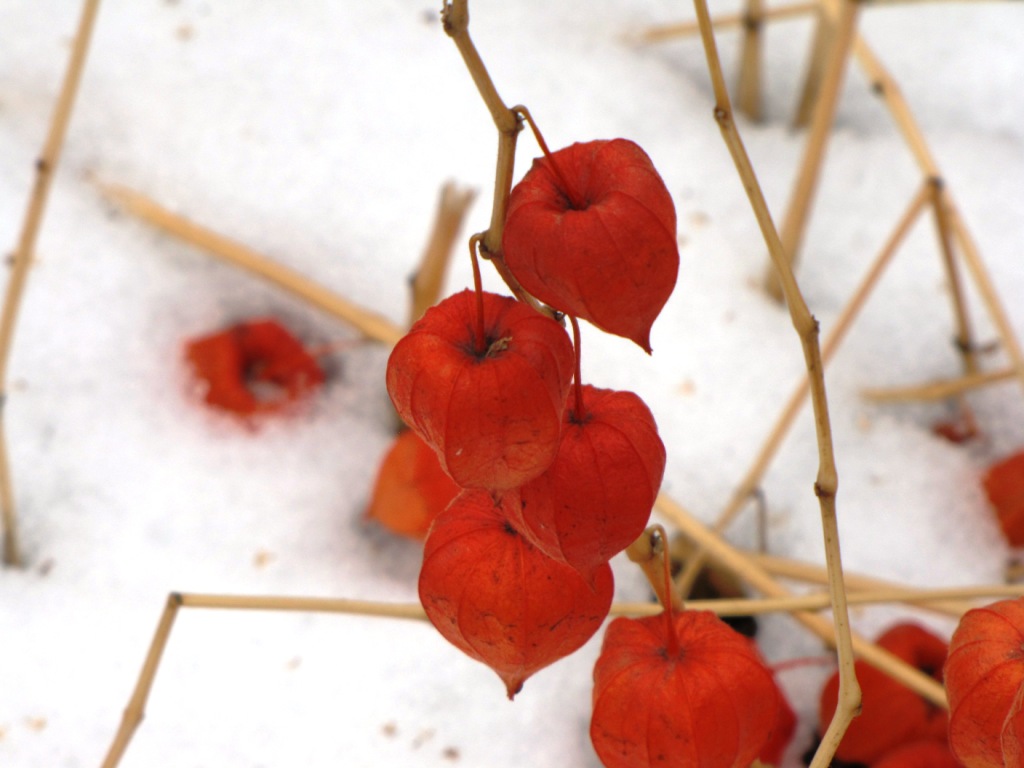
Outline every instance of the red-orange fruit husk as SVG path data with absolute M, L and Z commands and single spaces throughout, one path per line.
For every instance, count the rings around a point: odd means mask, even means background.
M 388 392 L 401 418 L 437 451 L 443 467 L 462 488 L 484 488 L 498 491 L 516 487 L 540 475 L 550 464 L 558 450 L 564 405 L 574 368 L 574 354 L 568 336 L 558 323 L 511 298 L 483 293 L 484 338 L 482 347 L 477 347 L 477 305 L 474 291 L 462 291 L 431 308 L 396 345 L 388 361 L 386 379 Z
M 629 338 L 650 353 L 650 329 L 675 286 L 679 263 L 675 209 L 670 194 L 646 153 L 639 146 L 625 138 L 578 143 L 553 153 L 550 159 L 540 157 L 511 193 L 503 237 L 505 263 L 528 292 L 559 310 L 583 318 L 609 333 Z
M 794 735 L 797 724 L 797 717 L 789 702 L 778 683 L 773 676 L 778 697 L 778 704 L 777 717 L 770 736 L 758 755 L 759 761 L 767 766 L 779 766 L 786 750 Z
M 855 670 L 862 692 L 862 712 L 851 723 L 836 752 L 836 757 L 844 761 L 869 764 L 903 744 L 926 739 L 945 740 L 946 713 L 882 672 L 862 661 L 856 661 Z M 905 623 L 893 626 L 877 639 L 877 644 L 918 669 L 941 681 L 941 670 L 946 657 L 946 642 L 918 625 Z M 829 726 L 837 705 L 839 681 L 835 673 L 825 684 L 820 697 L 819 714 L 822 732 Z
M 949 742 L 955 756 L 969 768 L 1003 767 L 1001 736 L 1005 722 L 1024 679 L 1024 598 L 997 602 L 965 613 L 952 637 L 949 654 L 944 669 L 944 680 L 950 704 Z
M 582 388 L 583 415 L 576 413 L 575 386 L 569 392 L 559 452 L 544 474 L 519 489 L 519 506 L 509 506 L 512 523 L 536 546 L 553 558 L 562 560 L 585 574 L 627 547 L 643 532 L 662 480 L 667 455 L 650 410 L 633 392 L 605 390 L 586 385 Z
M 317 361 L 287 329 L 274 319 L 258 319 L 243 322 L 219 332 L 185 342 L 185 355 L 196 377 L 205 386 L 204 401 L 211 406 L 245 416 L 280 410 L 323 384 L 325 376 Z
M 403 430 L 396 438 L 381 463 L 366 516 L 376 521 L 394 533 L 418 539 L 425 537 L 433 520 L 443 511 L 461 490 L 441 467 L 436 453 L 411 430 Z
M 992 465 L 983 477 L 983 485 L 989 500 L 997 515 L 1000 526 L 1006 539 L 1011 546 L 1018 547 L 1024 546 L 1024 452 L 1020 452 Z
M 1005 768 L 1024 768 L 1024 684 L 1018 690 L 1004 723 L 1000 738 Z
M 580 648 L 598 629 L 608 613 L 615 585 L 609 565 L 596 569 L 588 582 L 577 571 L 542 554 L 511 527 L 501 508 L 487 492 L 466 490 L 436 519 L 425 543 L 424 558 L 419 580 L 419 597 L 429 619 L 445 638 L 468 655 L 490 666 L 502 680 L 511 699 L 530 675 Z
M 600 656 L 594 668 L 593 712 L 590 729 L 591 740 L 603 765 L 609 768 L 748 768 L 767 744 L 778 719 L 778 690 L 772 675 L 758 655 L 755 646 L 709 612 L 685 610 L 672 617 L 679 645 L 673 650 L 664 614 L 636 620 L 618 617 L 607 628 Z
M 908 743 L 900 746 L 889 752 L 879 760 L 871 765 L 871 768 L 960 768 L 960 764 L 953 755 L 945 741 L 927 740 Z

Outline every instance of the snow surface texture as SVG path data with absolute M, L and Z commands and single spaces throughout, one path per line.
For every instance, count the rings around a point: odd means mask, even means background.
M 107 0 L 41 237 L 12 357 L 8 434 L 28 568 L 0 572 L 0 765 L 33 768 L 97 766 L 108 747 L 169 590 L 414 600 L 419 549 L 360 520 L 375 469 L 392 433 L 383 380 L 386 350 L 358 343 L 331 358 L 332 382 L 301 413 L 252 431 L 199 406 L 182 361 L 181 341 L 249 316 L 277 314 L 312 344 L 356 338 L 336 321 L 115 211 L 96 190 L 95 179 L 128 185 L 403 323 L 407 309 L 405 282 L 426 238 L 440 184 L 450 178 L 482 190 L 467 226 L 478 232 L 487 223 L 496 131 L 430 1 L 250 3 L 239 0 Z M 552 145 L 625 135 L 646 147 L 678 203 L 682 263 L 678 288 L 654 329 L 652 358 L 627 343 L 584 328 L 584 376 L 598 386 L 634 389 L 650 403 L 669 449 L 666 490 L 710 522 L 757 450 L 803 366 L 788 317 L 756 288 L 766 259 L 756 226 L 711 115 L 710 89 L 697 39 L 633 48 L 621 36 L 649 24 L 693 17 L 689 5 L 648 0 L 562 3 L 473 1 L 471 30 L 504 98 L 528 104 Z M 597 766 L 587 735 L 591 670 L 599 642 L 532 678 L 511 705 L 497 677 L 446 644 L 427 624 L 325 615 L 186 611 L 180 615 L 142 725 L 123 766 Z M 949 306 L 931 223 L 925 218 L 906 244 L 828 373 L 840 477 L 839 509 L 847 567 L 924 586 L 993 582 L 1009 555 L 982 500 L 979 469 L 1024 444 L 1024 397 L 1011 383 L 971 396 L 985 436 L 967 447 L 944 442 L 930 431 L 947 406 L 873 406 L 857 395 L 864 386 L 914 382 L 957 374 Z M 900 81 L 1001 291 L 1018 333 L 1023 333 L 1024 101 L 1022 93 L 1024 7 L 1017 4 L 944 4 L 865 9 L 861 29 Z M 799 274 L 808 302 L 826 330 L 921 180 L 886 113 L 855 69 L 846 86 Z M 73 0 L 0 1 L 0 246 L 12 248 L 79 11 Z M 786 126 L 799 86 L 810 27 L 799 20 L 770 28 L 767 41 L 767 121 L 739 123 L 777 218 L 781 218 L 804 138 Z M 766 477 L 771 552 L 823 560 L 813 482 L 817 452 L 806 412 Z M 764 651 L 772 661 L 822 654 L 821 645 L 781 615 L 762 621 Z M 826 665 L 785 673 L 783 681 L 801 717 L 798 747 L 806 746 Z M 855 610 L 855 627 L 871 637 L 905 609 Z M 619 599 L 647 597 L 638 569 L 616 560 Z M 730 78 L 739 55 L 734 32 L 719 38 Z M 470 284 L 469 263 L 459 257 L 449 278 L 450 291 Z M 744 517 L 729 533 L 737 544 L 754 542 L 753 523 Z M 539 151 L 524 134 L 517 176 Z M 918 614 L 941 632 L 951 625 Z

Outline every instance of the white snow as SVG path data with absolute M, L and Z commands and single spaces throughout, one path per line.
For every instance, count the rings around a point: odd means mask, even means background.
M 180 354 L 183 340 L 250 316 L 279 315 L 310 344 L 357 338 L 350 329 L 273 288 L 154 231 L 103 201 L 94 180 L 123 183 L 256 249 L 400 323 L 408 312 L 405 282 L 425 241 L 439 187 L 448 178 L 482 190 L 467 227 L 481 231 L 488 219 L 497 134 L 431 1 L 251 3 L 234 0 L 109 0 L 104 4 L 17 330 L 6 419 L 27 568 L 0 572 L 0 767 L 73 768 L 99 765 L 120 718 L 168 592 L 311 595 L 414 601 L 419 548 L 364 524 L 360 517 L 392 423 L 383 383 L 386 349 L 358 343 L 331 358 L 332 381 L 302 412 L 252 431 L 197 404 Z M 765 249 L 712 117 L 710 87 L 696 38 L 638 48 L 622 38 L 648 24 L 693 17 L 690 5 L 646 0 L 564 3 L 471 1 L 471 31 L 504 99 L 529 106 L 553 147 L 592 138 L 629 137 L 648 150 L 677 201 L 682 262 L 678 287 L 654 329 L 652 358 L 626 342 L 584 329 L 584 378 L 599 386 L 635 389 L 651 404 L 669 451 L 665 490 L 710 522 L 752 459 L 803 366 L 787 315 L 758 290 Z M 341 616 L 184 610 L 179 617 L 146 714 L 123 766 L 598 766 L 587 736 L 591 670 L 600 639 L 532 679 L 511 705 L 496 675 L 449 646 L 425 623 Z M 958 373 L 948 300 L 931 221 L 922 219 L 828 371 L 840 480 L 839 504 L 845 564 L 853 570 L 924 585 L 996 582 L 1009 555 L 979 490 L 980 469 L 1024 444 L 1024 397 L 1012 382 L 970 396 L 985 437 L 964 447 L 934 437 L 930 425 L 949 415 L 945 405 L 874 406 L 858 396 L 865 386 L 922 381 Z M 863 32 L 899 81 L 987 263 L 1018 333 L 1024 333 L 1024 97 L 1023 6 L 1008 3 L 914 4 L 863 10 Z M 921 181 L 908 152 L 858 70 L 850 71 L 798 275 L 825 332 Z M 0 249 L 12 249 L 79 11 L 74 0 L 0 1 Z M 767 36 L 767 121 L 738 121 L 777 219 L 781 219 L 804 139 L 787 124 L 799 87 L 810 27 L 801 20 L 772 27 Z M 773 553 L 823 560 L 813 481 L 818 458 L 806 412 L 765 478 Z M 763 648 L 771 661 L 822 654 L 821 645 L 781 615 L 763 621 Z M 806 746 L 825 666 L 783 676 L 802 721 L 793 753 Z M 855 626 L 871 637 L 906 609 L 857 609 Z M 647 591 L 636 568 L 616 560 L 619 598 L 643 599 Z M 735 32 L 718 37 L 730 79 L 739 57 Z M 453 291 L 471 283 L 461 247 L 448 284 Z M 539 150 L 525 134 L 519 148 L 519 176 Z M 749 515 L 729 532 L 738 544 L 754 542 Z M 972 294 L 982 340 L 994 337 Z M 951 625 L 915 614 L 943 633 Z

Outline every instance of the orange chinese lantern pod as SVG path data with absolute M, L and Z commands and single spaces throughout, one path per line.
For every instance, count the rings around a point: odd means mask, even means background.
M 609 624 L 594 672 L 593 711 L 590 729 L 591 740 L 604 767 L 609 768 L 748 768 L 764 749 L 779 718 L 778 689 L 772 675 L 749 640 L 728 627 L 710 612 L 685 610 L 672 616 L 664 614 L 636 620 L 619 618 Z
M 862 692 L 862 712 L 851 723 L 836 752 L 836 757 L 843 761 L 871 764 L 899 746 L 914 741 L 929 739 L 945 741 L 946 713 L 933 706 L 922 697 L 865 662 L 856 661 L 855 670 Z M 940 681 L 946 654 L 946 642 L 916 624 L 897 624 L 877 638 L 877 644 L 913 666 Z M 819 703 L 819 715 L 822 733 L 828 726 L 837 708 L 839 680 L 837 672 L 824 684 Z
M 643 532 L 662 480 L 666 458 L 665 449 L 650 410 L 635 393 L 600 389 L 587 385 L 581 389 L 583 414 L 576 412 L 575 384 L 569 394 L 558 454 L 544 474 L 519 489 L 520 504 L 510 509 L 512 524 L 545 553 L 586 573 L 625 549 Z
M 1020 726 L 1010 714 L 1024 679 L 1024 598 L 997 602 L 965 613 L 952 637 L 949 654 L 944 669 L 944 680 L 950 704 L 949 742 L 955 756 L 969 768 L 1004 767 L 1002 737 L 1004 726 L 1008 725 L 1012 734 Z
M 650 328 L 674 289 L 679 264 L 674 203 L 665 185 L 645 151 L 625 138 L 578 143 L 536 160 L 531 169 L 511 192 L 503 237 L 505 263 L 527 291 L 558 310 L 587 320 L 603 330 L 632 340 L 650 353 Z
M 796 715 L 773 675 L 773 682 L 775 682 L 778 699 L 778 707 L 776 721 L 769 738 L 758 754 L 758 760 L 768 766 L 779 766 L 786 750 L 794 735 L 797 724 Z
M 436 453 L 411 430 L 403 430 L 397 437 L 381 463 L 366 516 L 376 521 L 394 533 L 422 540 L 434 519 L 442 512 L 461 490 L 441 467 Z
M 419 598 L 431 622 L 448 641 L 470 656 L 488 665 L 502 678 L 510 700 L 530 675 L 578 649 L 597 631 L 609 611 L 615 586 L 609 565 L 596 569 L 588 582 L 577 571 L 544 555 L 516 532 L 487 491 L 463 491 L 436 520 L 426 540 L 419 582 Z
M 942 670 L 946 660 L 948 651 L 948 642 L 919 625 L 911 622 L 905 622 L 894 625 L 883 633 L 876 641 L 879 646 L 941 683 L 942 679 Z M 944 708 L 926 705 L 925 712 L 925 725 L 920 734 L 921 738 L 930 738 L 946 743 L 948 727 L 948 713 Z
M 940 682 L 942 678 L 942 668 L 948 655 L 948 642 L 921 626 L 911 622 L 904 622 L 893 625 L 877 638 L 875 643 Z
M 217 333 L 185 342 L 185 355 L 196 377 L 204 386 L 204 401 L 211 406 L 245 416 L 280 410 L 323 384 L 325 376 L 317 361 L 287 329 L 274 319 L 258 319 L 240 323 Z
M 871 764 L 870 768 L 961 768 L 960 764 L 953 755 L 944 741 L 924 740 L 906 744 L 896 748 L 888 753 L 876 762 Z
M 482 292 L 478 308 L 477 293 L 468 290 L 451 296 L 429 310 L 394 347 L 388 362 L 386 377 L 387 390 L 400 417 L 437 451 L 443 467 L 462 488 L 484 488 L 498 491 L 516 487 L 540 475 L 550 464 L 558 451 L 563 411 L 574 368 L 574 353 L 568 336 L 558 323 L 509 297 Z M 482 339 L 477 327 L 482 307 Z
M 983 485 L 989 500 L 997 515 L 1000 526 L 1006 539 L 1011 546 L 1018 547 L 1024 546 L 1024 452 L 1019 452 L 989 467 L 983 478 Z

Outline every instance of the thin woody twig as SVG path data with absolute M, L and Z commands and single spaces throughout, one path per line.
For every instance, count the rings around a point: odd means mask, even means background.
M 651 525 L 626 549 L 627 557 L 641 568 L 664 610 L 673 613 L 682 611 L 684 607 L 682 597 L 669 576 L 669 570 L 667 560 L 667 535 L 662 525 Z
M 937 177 L 929 181 L 931 189 L 931 203 L 942 260 L 949 286 L 956 332 L 955 339 L 957 349 L 960 353 L 965 375 L 978 374 L 977 351 L 962 280 L 953 249 L 952 240 L 953 236 L 945 201 L 942 194 L 943 181 Z
M 1024 386 L 1024 352 L 1000 299 L 971 235 L 950 196 L 948 188 L 943 187 L 940 191 L 950 224 L 960 250 L 961 255 L 995 326 L 1003 348 L 1010 360 L 1011 366 L 1019 382 Z
M 784 252 L 791 267 L 795 267 L 799 255 L 828 143 L 839 97 L 847 68 L 850 50 L 855 37 L 859 5 L 857 0 L 841 0 L 840 7 L 830 45 L 820 90 L 816 99 L 803 157 L 779 234 Z M 773 298 L 781 300 L 783 295 L 776 276 L 776 268 L 772 266 L 765 278 L 765 287 Z
M 863 38 L 858 35 L 854 42 L 853 53 L 869 82 L 872 89 L 883 100 L 904 140 L 914 157 L 923 176 L 927 178 L 942 178 L 938 166 L 925 140 L 923 132 L 913 116 L 897 82 Z M 823 10 L 834 15 L 837 9 L 833 2 L 823 0 Z
M 937 210 L 946 218 L 945 231 L 953 233 L 961 253 L 996 328 L 1018 379 L 1024 386 L 1024 352 L 1008 319 L 992 280 L 948 187 L 938 183 L 936 193 L 939 202 Z M 926 142 L 922 131 L 894 80 L 865 41 L 858 37 L 854 44 L 854 54 L 875 88 L 884 100 L 926 178 L 942 180 L 942 176 Z M 823 0 L 823 7 L 831 13 L 835 13 L 837 0 Z
M 827 564 L 830 578 L 829 590 L 832 604 L 835 639 L 839 658 L 839 688 L 837 709 L 810 768 L 822 768 L 829 763 L 849 723 L 859 710 L 861 695 L 854 669 L 853 649 L 843 580 L 835 500 L 838 484 L 823 375 L 823 364 L 818 339 L 818 325 L 808 309 L 797 284 L 745 148 L 735 126 L 705 0 L 693 0 L 716 100 L 715 116 L 724 140 L 729 149 L 775 266 L 794 328 L 799 336 L 810 384 L 819 454 L 819 464 L 814 490 L 819 502 Z
M 979 372 L 976 345 L 959 267 L 955 257 L 952 241 L 953 236 L 945 201 L 942 194 L 943 182 L 939 177 L 930 180 L 931 192 L 931 204 L 939 248 L 949 288 L 955 329 L 955 346 L 961 358 L 963 368 L 965 375 L 972 375 Z M 956 399 L 958 419 L 965 427 L 967 433 L 975 433 L 977 428 L 973 412 L 965 396 L 960 394 Z
M 750 559 L 774 576 L 818 584 L 828 584 L 828 575 L 826 569 L 819 565 L 761 553 L 748 553 Z M 844 578 L 851 602 L 855 600 L 854 596 L 884 590 L 903 590 L 908 588 L 904 585 L 855 573 L 844 571 Z M 915 598 L 906 598 L 906 603 L 955 618 L 959 617 L 973 606 L 968 602 L 956 600 L 931 600 L 920 601 Z
M 712 560 L 739 576 L 754 589 L 766 596 L 780 598 L 792 597 L 790 592 L 749 557 L 730 545 L 693 517 L 680 504 L 662 493 L 656 501 L 656 509 L 687 536 L 710 552 Z M 866 662 L 884 672 L 937 706 L 948 707 L 943 687 L 933 679 L 865 639 L 851 633 L 846 635 L 854 652 Z M 829 645 L 836 648 L 843 638 L 828 619 L 805 612 L 795 612 L 793 617 Z
M 848 595 L 848 603 L 862 606 L 897 603 L 919 605 L 923 607 L 952 600 L 962 600 L 1012 598 L 1024 597 L 1024 584 L 990 584 L 974 586 L 924 589 L 903 587 L 896 585 L 892 587 L 852 591 Z M 831 605 L 828 593 L 817 592 L 812 594 L 774 598 L 702 600 L 687 602 L 688 607 L 700 610 L 709 610 L 721 616 L 766 614 L 771 613 L 825 610 Z M 622 604 L 615 607 L 625 615 L 636 615 L 632 612 L 645 613 L 646 609 L 638 605 Z M 966 610 L 974 607 L 967 603 Z
M 14 331 L 30 267 L 35 255 L 35 248 L 54 174 L 57 168 L 83 71 L 99 6 L 99 0 L 84 0 L 71 55 L 41 154 L 35 164 L 36 172 L 12 266 L 0 319 L 0 525 L 3 531 L 3 563 L 12 566 L 21 565 L 21 557 L 11 475 L 5 436 L 4 414 L 7 397 L 7 371 Z
M 652 43 L 683 36 L 700 34 L 700 27 L 696 20 L 648 27 L 634 37 L 637 42 Z M 802 2 L 789 4 L 772 8 L 764 8 L 761 13 L 762 20 L 780 20 L 798 17 L 816 12 L 818 8 L 818 2 Z M 724 30 L 734 28 L 742 28 L 746 17 L 745 13 L 720 14 L 711 19 L 716 30 Z
M 102 768 L 116 768 L 144 717 L 146 705 L 178 614 L 181 608 L 326 613 L 423 621 L 428 617 L 419 603 L 389 603 L 338 598 L 173 593 L 168 596 L 138 678 L 116 734 L 102 764 Z M 697 610 L 709 610 L 721 615 L 746 615 L 785 611 L 824 609 L 830 605 L 830 596 L 825 593 L 804 596 L 756 599 L 692 601 L 688 607 Z M 951 596 L 970 597 L 1016 596 L 1024 593 L 1024 586 L 989 585 L 980 587 L 933 590 L 902 589 L 896 588 L 867 592 L 852 596 L 852 600 L 865 604 L 883 602 L 940 600 Z M 659 613 L 664 609 L 655 603 L 616 603 L 609 612 L 614 616 L 647 616 Z M 648 559 L 654 564 L 658 559 L 658 545 L 652 542 Z M 656 573 L 651 583 L 658 582 Z
M 806 127 L 810 121 L 820 92 L 829 52 L 835 36 L 835 22 L 821 9 L 820 4 L 816 3 L 815 12 L 815 27 L 808 57 L 804 82 L 792 121 L 792 127 L 797 130 Z
M 501 254 L 501 243 L 509 196 L 511 189 L 515 150 L 518 135 L 521 129 L 521 122 L 517 114 L 506 106 L 502 100 L 469 34 L 469 16 L 467 0 L 453 0 L 445 4 L 441 17 L 444 30 L 453 40 L 477 88 L 491 115 L 499 134 L 499 142 L 494 195 L 490 225 L 481 243 L 486 254 Z
M 102 768 L 113 768 L 118 765 L 133 736 L 144 716 L 146 703 L 167 644 L 181 603 L 181 595 L 173 592 L 167 599 L 136 684 L 113 741 L 102 763 Z
M 737 92 L 737 104 L 739 109 L 751 119 L 756 121 L 761 119 L 762 96 L 761 89 L 763 49 L 764 5 L 763 0 L 746 0 L 743 16 L 743 30 Z
M 873 388 L 862 390 L 861 395 L 866 398 L 878 402 L 900 402 L 931 401 L 947 399 L 988 385 L 1009 381 L 1017 378 L 1017 372 L 1012 368 L 1004 368 L 999 370 L 963 376 L 956 378 L 903 387 Z
M 260 254 L 246 246 L 176 214 L 148 198 L 123 186 L 107 184 L 100 187 L 105 196 L 135 215 L 171 234 L 209 253 L 255 274 L 352 326 L 366 337 L 393 346 L 404 334 L 404 330 L 386 318 L 363 308 L 296 272 Z
M 827 365 L 838 348 L 899 247 L 928 203 L 930 188 L 926 185 L 921 188 L 897 223 L 893 231 L 836 319 L 822 346 L 822 364 Z M 806 400 L 810 390 L 806 374 L 795 389 L 781 411 L 761 448 L 716 521 L 713 529 L 721 533 L 730 524 L 758 487 Z M 698 551 L 688 562 L 678 581 L 685 594 L 696 575 L 706 562 L 706 553 Z
M 456 240 L 461 229 L 467 212 L 476 196 L 476 191 L 471 189 L 460 189 L 450 180 L 442 186 L 434 223 L 418 267 L 411 280 L 412 296 L 409 325 L 419 319 L 440 297 Z

